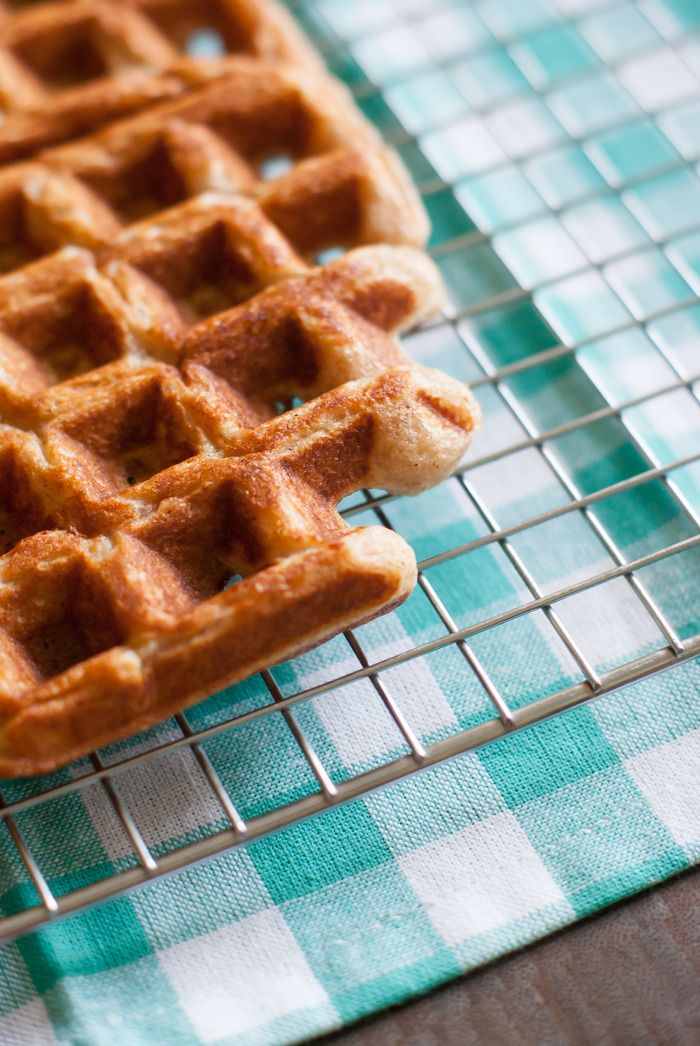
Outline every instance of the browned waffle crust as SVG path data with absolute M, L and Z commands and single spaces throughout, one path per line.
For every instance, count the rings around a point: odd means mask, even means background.
M 461 458 L 478 418 L 478 408 L 465 386 L 407 360 L 395 336 L 437 310 L 443 294 L 436 268 L 415 245 L 424 239 L 427 221 L 404 172 L 324 73 L 240 57 L 228 59 L 226 75 L 182 97 L 0 172 L 0 445 L 0 775 L 46 771 L 107 742 L 151 725 L 214 690 L 303 650 L 402 601 L 415 582 L 415 559 L 402 538 L 380 527 L 350 528 L 335 510 L 340 498 L 363 487 L 413 493 L 447 476 Z M 273 8 L 249 1 L 218 7 L 255 12 L 279 50 L 305 48 Z M 171 30 L 174 46 L 188 29 L 185 4 L 150 0 L 134 5 Z M 289 158 L 291 169 L 271 181 L 262 178 L 260 163 L 280 154 Z M 332 263 L 315 267 L 314 254 L 330 245 L 351 249 Z

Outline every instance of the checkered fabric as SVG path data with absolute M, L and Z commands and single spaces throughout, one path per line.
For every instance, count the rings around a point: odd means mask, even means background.
M 475 383 L 486 419 L 467 473 L 418 498 L 387 501 L 385 519 L 412 543 L 433 591 L 458 629 L 533 599 L 518 560 L 541 591 L 552 592 L 615 566 L 610 541 L 627 562 L 697 534 L 700 505 L 700 176 L 700 8 L 694 0 L 528 0 L 353 0 L 310 0 L 292 5 L 335 69 L 354 87 L 361 105 L 396 143 L 423 189 L 434 223 L 433 247 L 454 301 L 449 318 L 408 340 L 413 356 Z M 410 997 L 700 861 L 700 662 L 690 662 L 115 900 L 18 939 L 0 950 L 0 1040 L 5 1044 L 284 1044 L 308 1038 Z M 56 896 L 134 865 L 136 857 L 98 783 L 20 811 L 13 819 Z M 275 810 L 319 788 L 283 717 L 276 712 L 211 736 L 202 747 L 244 818 Z M 159 857 L 225 826 L 193 752 L 186 745 L 119 775 L 119 792 L 152 852 Z M 365 678 L 295 705 L 294 717 L 335 782 L 405 755 L 406 744 L 369 679 Z M 382 671 L 380 679 L 425 746 L 493 718 L 493 706 L 458 645 L 448 644 Z M 514 710 L 582 680 L 582 669 L 542 608 L 472 635 L 469 647 Z M 602 674 L 668 645 L 629 581 L 619 577 L 556 603 L 557 621 Z M 643 567 L 636 576 L 682 640 L 700 633 L 700 546 Z M 420 587 L 402 609 L 357 631 L 370 664 L 445 635 L 445 625 Z M 283 696 L 357 668 L 355 652 L 340 638 L 272 672 Z M 271 702 L 269 690 L 258 676 L 191 709 L 186 720 L 194 731 Z M 0 917 L 37 903 L 34 889 L 0 821 Z M 555 511 L 570 502 L 695 453 L 686 466 L 592 502 L 588 513 Z M 101 754 L 106 763 L 179 735 L 180 725 L 171 723 Z M 513 532 L 509 545 L 477 539 L 552 510 L 552 519 Z M 33 793 L 38 782 L 4 784 L 5 803 Z M 83 763 L 54 775 L 48 784 L 68 781 L 87 771 Z M 377 522 L 358 502 L 353 522 Z M 487 379 L 497 369 L 510 368 L 498 384 Z

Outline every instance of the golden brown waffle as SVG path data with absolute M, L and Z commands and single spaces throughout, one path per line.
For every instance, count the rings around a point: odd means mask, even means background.
M 323 77 L 320 61 L 285 11 L 268 0 L 56 0 L 14 10 L 10 3 L 0 8 L 0 111 L 3 115 L 1 154 L 4 161 L 29 156 L 39 147 L 79 135 L 118 117 L 145 108 L 158 100 L 179 95 L 227 71 L 227 54 L 246 54 L 262 60 L 298 64 Z M 218 43 L 222 55 L 196 61 L 185 55 L 200 40 Z
M 116 234 L 131 222 L 208 190 L 250 195 L 302 253 L 310 255 L 325 247 L 377 242 L 423 244 L 429 228 L 420 201 L 402 165 L 357 112 L 341 87 L 329 80 L 319 95 L 317 77 L 288 67 L 273 67 L 253 59 L 231 58 L 227 75 L 179 100 L 161 104 L 74 143 L 43 151 L 35 160 L 8 166 L 0 172 L 0 262 L 3 272 L 69 242 L 93 248 L 112 242 Z M 290 168 L 276 177 L 269 177 L 271 164 Z M 0 124 L 0 159 L 3 145 L 3 128 Z
M 412 364 L 401 352 L 396 335 L 437 311 L 443 294 L 437 270 L 421 250 L 428 222 L 402 167 L 350 104 L 348 95 L 310 63 L 302 69 L 258 57 L 303 55 L 306 46 L 274 7 L 251 0 L 189 5 L 166 0 L 124 1 L 110 9 L 152 22 L 169 48 L 180 49 L 204 9 L 231 48 L 252 51 L 257 57 L 227 57 L 216 73 L 193 72 L 188 93 L 0 171 L 0 340 L 0 776 L 42 772 L 161 720 L 207 694 L 385 611 L 405 598 L 415 581 L 415 559 L 402 538 L 380 527 L 350 528 L 335 509 L 340 498 L 366 487 L 413 493 L 448 476 L 463 454 L 480 413 L 467 388 L 440 374 Z M 29 112 L 9 117 L 0 132 L 5 159 L 19 118 L 32 117 L 37 142 L 52 139 L 51 117 Z M 94 11 L 96 0 L 73 0 L 6 16 L 5 31 L 57 7 Z M 326 247 L 350 248 L 334 262 L 316 267 L 315 256 Z M 51 110 L 62 121 L 63 88 Z M 289 168 L 268 179 L 270 163 Z
M 433 311 L 440 298 L 440 283 L 430 260 L 412 248 L 363 247 L 322 268 L 308 269 L 250 201 L 239 200 L 225 232 L 232 251 L 260 244 L 247 271 L 228 270 L 209 297 L 211 255 L 181 252 L 189 264 L 182 268 L 130 242 L 97 262 L 90 252 L 70 247 L 0 280 L 0 355 L 2 362 L 0 452 L 3 555 L 0 560 L 0 767 L 2 775 L 46 771 L 96 746 L 146 727 L 210 692 L 386 610 L 406 597 L 415 580 L 415 559 L 401 538 L 379 527 L 350 529 L 335 510 L 344 495 L 367 486 L 412 493 L 448 475 L 463 453 L 479 412 L 466 387 L 407 361 L 391 335 Z M 234 299 L 267 285 L 240 305 L 194 324 L 193 317 L 229 296 Z M 278 414 L 296 396 L 305 404 Z M 237 574 L 247 579 L 224 587 Z M 261 234 L 250 238 L 256 220 Z

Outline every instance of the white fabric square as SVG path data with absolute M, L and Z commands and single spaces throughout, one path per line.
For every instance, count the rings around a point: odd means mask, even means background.
M 685 64 L 692 69 L 696 76 L 700 78 L 700 42 L 696 39 L 689 39 L 679 45 L 678 50 L 681 57 Z
M 657 816 L 664 822 L 673 838 L 693 858 L 700 856 L 700 790 L 697 785 L 700 775 L 700 730 L 695 730 L 687 735 L 638 755 L 624 763 L 625 769 L 645 796 Z
M 417 735 L 421 737 L 449 728 L 455 729 L 459 726 L 452 708 L 424 659 L 416 658 L 382 675 L 382 680 L 388 687 L 400 710 Z M 389 656 L 389 652 L 381 650 L 381 656 Z
M 586 258 L 559 222 L 554 217 L 544 217 L 495 236 L 493 240 L 494 248 L 521 285 L 527 289 L 531 289 L 538 285 L 567 275 L 586 267 Z
M 376 759 L 402 747 L 405 743 L 402 734 L 369 680 L 361 680 L 355 683 L 329 691 L 314 699 L 313 706 L 331 741 L 338 756 L 346 767 L 353 767 Z
M 564 895 L 542 862 L 519 823 L 509 810 L 421 847 L 398 859 L 402 871 L 424 906 L 428 917 L 447 945 L 457 945 L 470 938 L 496 929 L 548 906 L 565 902 Z
M 279 911 L 270 909 L 229 925 L 213 933 L 179 943 L 158 953 L 158 959 L 197 1035 L 203 1043 L 212 1043 L 222 1038 L 245 1034 L 286 1015 L 296 1013 L 300 1006 L 310 1007 L 329 1003 L 328 996 L 314 975 L 303 953 Z
M 599 264 L 634 247 L 645 245 L 648 241 L 647 235 L 629 211 L 615 198 L 609 197 L 590 201 L 570 209 L 561 216 L 562 223 L 594 264 Z
M 57 1042 L 43 1002 L 39 999 L 35 999 L 1 1017 L 1 1039 L 4 1046 L 51 1046 Z
M 483 123 L 475 117 L 469 117 L 450 126 L 426 135 L 421 142 L 423 152 L 436 170 L 445 180 L 452 181 L 463 176 L 477 173 L 499 163 L 505 159 L 505 154 Z
M 619 78 L 626 88 L 645 110 L 653 112 L 698 92 L 698 83 L 691 73 L 671 48 L 663 48 L 650 54 L 645 54 L 627 63 L 619 72 Z
M 153 847 L 221 819 L 223 812 L 190 748 L 183 748 L 132 768 L 130 772 L 118 776 L 116 780 L 120 796 L 130 811 L 148 846 Z M 103 840 L 110 853 L 108 840 L 103 835 Z M 96 822 L 96 827 L 99 832 L 101 827 Z M 112 851 L 109 856 L 117 856 Z
M 526 98 L 502 106 L 487 117 L 487 123 L 493 135 L 509 155 L 515 159 L 525 157 L 549 145 L 560 141 L 563 136 L 560 126 L 543 103 L 536 99 Z

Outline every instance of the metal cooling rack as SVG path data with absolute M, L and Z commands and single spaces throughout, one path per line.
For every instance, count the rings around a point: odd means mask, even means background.
M 687 374 L 660 340 L 655 344 L 675 378 L 633 399 L 616 403 L 601 382 L 596 383 L 606 405 L 592 412 L 574 416 L 552 428 L 539 430 L 507 380 L 563 358 L 572 358 L 594 338 L 553 345 L 506 366 L 497 367 L 477 341 L 465 335 L 463 321 L 516 302 L 528 302 L 555 280 L 543 279 L 527 289 L 510 285 L 445 313 L 438 325 L 449 327 L 482 372 L 471 384 L 476 391 L 491 388 L 525 436 L 488 453 L 475 452 L 456 474 L 461 490 L 487 528 L 484 535 L 421 561 L 419 585 L 443 627 L 443 635 L 374 662 L 356 633 L 345 634 L 358 668 L 285 696 L 271 673 L 263 673 L 271 703 L 237 714 L 204 728 L 195 728 L 184 714 L 176 717 L 177 735 L 139 752 L 122 754 L 107 763 L 96 753 L 74 778 L 47 786 L 39 780 L 22 796 L 1 801 L 0 813 L 38 899 L 0 921 L 0 938 L 9 937 L 296 822 L 610 692 L 669 670 L 700 655 L 700 634 L 681 636 L 640 575 L 640 571 L 700 545 L 700 516 L 676 481 L 681 470 L 700 461 L 700 451 L 669 462 L 659 462 L 629 420 L 630 409 L 685 389 L 700 403 L 700 373 Z M 133 848 L 133 862 L 105 878 L 62 893 L 54 891 L 21 827 L 22 816 L 48 802 L 92 787 L 100 788 Z M 244 820 L 206 752 L 206 741 L 267 716 L 281 717 L 317 781 L 316 791 Z M 335 782 L 296 718 L 295 707 L 361 680 L 368 680 L 402 735 L 406 754 L 380 761 L 369 769 Z M 122 794 L 126 776 L 181 749 L 190 749 L 221 811 L 224 827 L 155 856 Z M 485 631 L 542 611 L 581 672 L 581 681 L 512 709 L 469 643 Z M 426 745 L 393 693 L 386 674 L 448 646 L 460 651 L 463 671 L 476 677 L 492 705 L 491 718 Z M 562 619 L 559 605 L 571 597 L 594 589 L 622 578 L 660 635 L 659 648 L 603 672 L 593 664 L 583 644 Z M 459 627 L 430 581 L 429 568 L 488 545 L 498 545 L 532 598 L 465 627 Z M 552 591 L 543 591 L 512 538 L 569 513 L 582 519 L 615 565 Z M 566 502 L 502 528 L 470 478 L 476 469 L 527 450 L 535 452 L 565 493 Z M 607 499 L 661 482 L 690 527 L 690 536 L 631 560 L 626 558 L 595 509 Z M 648 469 L 593 492 L 583 492 L 555 450 L 556 439 L 585 431 L 606 419 L 617 420 Z M 358 3 L 352 45 L 376 38 L 380 47 L 383 32 L 399 26 L 418 33 L 427 13 L 423 4 L 409 0 L 372 4 Z M 322 17 L 331 0 L 293 0 L 292 6 L 334 68 L 348 68 L 349 46 Z M 629 50 L 620 61 L 608 61 L 604 67 L 613 78 L 633 58 L 680 41 L 680 27 L 663 14 L 663 0 L 651 0 L 633 9 L 649 16 L 667 38 Z M 580 26 L 593 12 L 632 9 L 633 4 L 559 0 L 559 16 L 568 25 Z M 478 244 L 495 249 L 490 233 L 475 228 L 438 245 L 432 252 L 437 260 Z M 641 328 L 698 302 L 694 295 L 645 315 L 643 324 L 631 315 L 605 335 Z M 518 40 L 501 30 L 499 40 L 478 41 L 440 64 L 449 72 L 457 63 Z M 379 522 L 390 526 L 386 510 L 393 498 L 369 493 L 346 514 L 372 511 Z M 604 267 L 640 251 L 638 245 L 605 259 L 605 265 L 589 263 L 566 272 L 566 277 L 596 271 L 620 301 Z M 646 174 L 585 192 L 576 202 L 621 194 L 650 176 Z M 386 135 L 397 146 L 420 150 L 422 139 L 400 128 L 393 120 Z M 365 75 L 353 87 L 360 103 L 383 99 L 382 90 Z M 694 158 L 679 155 L 654 169 L 653 176 L 684 169 L 694 172 Z M 505 162 L 520 169 L 553 146 L 544 146 L 494 164 L 495 171 Z M 420 187 L 426 198 L 454 187 L 449 179 L 431 176 Z M 485 106 L 464 109 L 471 118 L 486 119 L 505 103 L 490 100 Z M 698 89 L 682 101 L 700 101 L 700 72 L 676 46 Z M 493 0 L 477 0 L 464 5 L 488 22 Z M 523 96 L 547 102 L 547 91 L 528 84 Z M 430 16 L 460 6 L 453 0 L 430 4 Z M 553 148 L 586 142 L 586 135 L 569 134 Z M 587 79 L 588 69 L 560 80 L 566 86 Z M 462 119 L 443 120 L 437 113 L 429 132 Z M 671 241 L 649 235 L 649 243 L 663 251 Z M 606 132 L 631 120 L 630 114 L 605 124 Z M 673 235 L 673 241 L 699 227 L 691 222 Z M 656 116 L 679 105 L 674 100 L 655 109 Z M 500 223 L 498 233 L 525 223 Z M 542 11 L 542 25 L 548 21 L 542 2 L 530 10 Z M 531 12 L 528 33 L 538 29 Z M 552 216 L 565 208 L 556 206 L 545 211 Z M 650 115 L 637 105 L 638 116 Z

